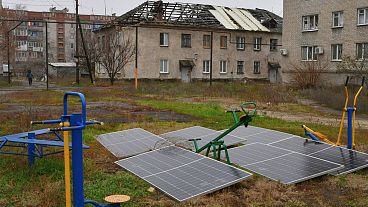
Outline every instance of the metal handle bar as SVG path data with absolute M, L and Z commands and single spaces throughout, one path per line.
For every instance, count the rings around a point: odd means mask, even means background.
M 86 123 L 86 101 L 85 97 L 82 93 L 76 92 L 66 92 L 64 95 L 64 115 L 68 115 L 68 97 L 70 96 L 74 96 L 79 97 L 81 102 L 82 108 L 82 125 L 85 125 Z
M 241 103 L 241 108 L 243 112 L 247 115 L 251 115 L 251 116 L 256 114 L 257 108 L 256 110 L 257 106 L 255 102 L 246 102 L 242 104 Z M 249 109 L 245 108 L 248 106 L 254 106 L 254 107 L 253 111 L 252 109 Z

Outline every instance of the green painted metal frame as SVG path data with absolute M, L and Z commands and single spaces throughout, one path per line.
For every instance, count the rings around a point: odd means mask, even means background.
M 242 111 L 237 110 L 227 111 L 227 112 L 231 113 L 234 120 L 234 123 L 232 127 L 228 129 L 217 137 L 202 147 L 200 149 L 197 142 L 198 141 L 202 139 L 192 139 L 188 141 L 193 141 L 195 147 L 196 153 L 200 153 L 205 150 L 207 149 L 206 154 L 206 156 L 209 156 L 209 152 L 210 152 L 212 148 L 213 156 L 213 158 L 219 160 L 221 159 L 221 151 L 224 150 L 226 158 L 228 164 L 231 164 L 231 162 L 228 154 L 227 147 L 224 142 L 223 138 L 239 127 L 243 125 L 247 127 L 252 120 L 252 117 L 256 115 L 257 111 L 257 106 L 255 102 L 246 102 L 242 104 L 241 103 L 241 108 L 244 115 L 239 118 L 237 113 Z M 246 108 L 249 106 L 253 106 L 253 108 Z

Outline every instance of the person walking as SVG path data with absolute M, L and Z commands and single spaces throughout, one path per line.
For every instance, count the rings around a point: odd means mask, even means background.
M 32 84 L 33 79 L 33 75 L 31 71 L 32 70 L 28 70 L 27 73 L 27 75 L 26 75 L 28 79 L 29 85 L 30 87 Z

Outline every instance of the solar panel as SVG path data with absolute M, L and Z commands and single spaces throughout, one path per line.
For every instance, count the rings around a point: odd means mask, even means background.
M 339 169 L 343 168 L 343 166 L 336 163 L 330 162 L 313 157 L 297 153 L 290 153 L 276 158 L 253 164 L 245 166 L 245 168 L 256 173 L 264 176 L 276 181 L 279 181 L 284 184 L 294 184 L 320 176 L 333 172 L 337 171 Z
M 134 128 L 136 129 L 132 129 L 116 132 L 100 135 L 97 138 L 98 141 L 114 155 L 119 158 L 131 156 L 146 152 L 152 150 L 157 149 L 168 146 L 173 144 L 166 140 L 143 129 L 139 128 Z
M 235 148 L 229 150 L 230 161 L 237 164 L 242 167 L 276 181 L 280 181 L 281 183 L 288 184 L 296 183 L 333 172 L 343 167 L 342 165 L 310 156 L 283 149 L 269 145 L 267 145 L 260 143 L 255 143 L 253 144 L 245 145 L 241 147 Z
M 323 143 L 312 141 L 314 140 L 307 139 L 300 137 L 293 137 L 288 139 L 273 143 L 270 145 L 293 151 L 303 154 L 309 155 L 311 154 L 331 147 L 332 146 L 324 143 Z
M 229 134 L 240 138 L 245 140 L 247 141 L 243 143 L 245 144 L 258 143 L 268 144 L 286 139 L 291 137 L 295 135 L 282 132 L 267 129 L 256 127 L 249 126 L 247 127 L 239 127 Z
M 352 150 L 347 149 L 345 148 L 332 146 L 332 147 L 313 153 L 311 156 L 330 161 L 344 165 L 344 168 L 336 171 L 330 174 L 336 175 L 340 175 L 349 173 L 368 167 L 368 154 Z
M 160 135 L 162 137 L 167 139 L 171 142 L 189 149 L 195 150 L 194 144 L 192 141 L 188 141 L 188 140 L 193 139 L 202 139 L 198 141 L 197 140 L 198 145 L 200 148 L 202 147 L 220 135 L 221 135 L 222 132 L 217 131 L 210 129 L 202 127 L 194 126 L 196 127 L 192 127 L 180 130 L 167 133 Z M 237 144 L 245 141 L 246 140 L 231 135 L 227 135 L 223 140 L 224 140 L 226 145 L 229 146 Z
M 124 159 L 116 162 L 116 164 L 129 171 L 148 182 L 168 195 L 178 201 L 184 201 L 194 197 L 212 192 L 226 187 L 241 181 L 251 176 L 251 174 L 223 163 L 184 149 L 172 146 Z
M 260 162 L 291 153 L 293 153 L 291 151 L 278 148 L 266 145 L 259 143 L 252 143 L 252 144 L 241 146 L 243 147 L 238 147 L 228 150 L 230 161 L 239 165 L 244 167 L 244 166 L 255 163 Z

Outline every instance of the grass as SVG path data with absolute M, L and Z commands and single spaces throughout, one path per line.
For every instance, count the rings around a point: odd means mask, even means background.
M 177 90 L 187 88 L 193 92 L 179 92 L 176 96 L 173 89 L 174 83 L 156 85 L 149 83 L 139 91 L 131 90 L 123 83 L 115 87 L 97 88 L 85 87 L 77 89 L 85 93 L 88 101 L 111 102 L 128 102 L 142 107 L 146 110 L 168 110 L 194 117 L 193 121 L 183 123 L 162 121 L 151 119 L 144 119 L 140 122 L 118 123 L 112 123 L 108 125 L 88 127 L 84 132 L 83 141 L 92 148 L 85 151 L 84 157 L 85 197 L 102 203 L 104 197 L 111 194 L 129 194 L 133 199 L 125 206 L 273 206 L 367 206 L 368 184 L 368 170 L 363 170 L 357 173 L 339 177 L 327 176 L 315 179 L 296 185 L 286 186 L 257 175 L 245 181 L 208 195 L 192 199 L 184 203 L 176 203 L 158 191 L 151 193 L 147 191 L 149 184 L 116 166 L 113 162 L 117 160 L 99 144 L 95 140 L 95 135 L 132 128 L 140 127 L 157 134 L 196 125 L 212 128 L 218 130 L 229 127 L 232 123 L 230 114 L 226 114 L 222 103 L 211 100 L 212 96 L 224 99 L 245 100 L 241 96 L 245 90 L 258 90 L 259 94 L 251 96 L 256 99 L 266 101 L 273 99 L 271 95 L 260 96 L 276 89 L 264 89 L 264 84 L 237 89 L 243 84 L 237 83 L 235 93 L 222 95 L 219 90 L 205 95 L 205 83 L 196 91 L 185 85 L 178 85 Z M 1 155 L 0 164 L 0 206 L 53 207 L 65 206 L 64 201 L 64 171 L 62 155 L 57 155 L 37 160 L 34 167 L 28 169 L 25 157 L 6 156 Z M 26 110 L 0 116 L 2 134 L 24 131 L 30 129 L 29 120 L 56 119 L 62 111 L 54 110 L 46 112 L 44 108 L 42 113 L 31 110 Z M 10 94 L 11 99 L 7 99 L 4 103 L 43 106 L 56 106 L 61 108 L 62 93 L 53 91 L 47 93 L 30 91 Z M 264 116 L 257 116 L 250 125 L 263 127 L 303 136 L 302 122 L 292 122 Z M 278 106 L 287 108 L 294 112 L 308 113 L 312 110 L 296 104 L 292 99 L 274 98 Z M 337 137 L 337 127 L 307 123 L 311 127 L 332 137 Z M 368 145 L 367 137 L 368 131 L 360 128 L 357 132 L 358 142 L 362 147 Z M 199 103 L 191 101 L 182 103 L 183 97 L 191 99 L 198 98 L 204 99 Z M 283 93 L 292 94 L 297 93 L 291 89 L 285 88 Z M 223 85 L 226 90 L 231 90 L 233 86 Z M 99 119 L 103 115 L 96 114 L 94 118 Z M 34 97 L 38 97 L 32 102 L 28 101 Z M 220 84 L 215 88 L 220 90 Z

